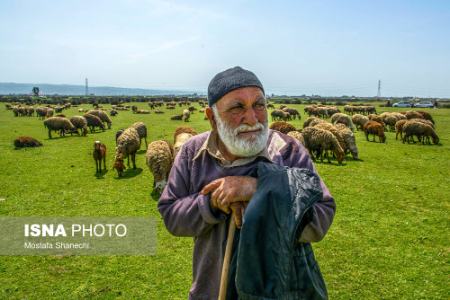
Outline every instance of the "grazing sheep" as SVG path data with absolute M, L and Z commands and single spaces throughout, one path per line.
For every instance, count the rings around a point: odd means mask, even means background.
M 344 142 L 344 144 L 343 149 L 346 155 L 349 151 L 350 152 L 354 160 L 359 160 L 359 158 L 358 149 L 356 145 L 356 141 L 354 133 L 346 126 L 343 124 L 338 123 L 335 127 L 336 127 L 340 134 Z
M 150 171 L 153 175 L 154 180 L 153 185 L 153 190 L 160 194 L 164 188 L 166 184 L 168 179 L 169 173 L 171 169 L 174 157 L 173 151 L 171 145 L 166 141 L 160 140 L 149 143 L 146 154 L 146 163 Z
M 355 127 L 352 121 L 352 119 L 349 115 L 342 113 L 334 113 L 331 117 L 331 122 L 334 124 L 340 123 L 345 125 L 353 131 L 355 131 Z
M 87 121 L 87 125 L 90 129 L 90 131 L 91 133 L 95 131 L 95 127 L 98 127 L 102 129 L 102 131 L 105 131 L 105 128 L 103 123 L 101 119 L 98 117 L 94 115 L 90 114 L 84 114 L 83 116 L 86 120 Z
M 352 121 L 356 126 L 357 129 L 362 130 L 363 130 L 363 128 L 364 124 L 368 122 L 369 120 L 370 119 L 366 116 L 361 114 L 354 114 L 352 117 Z
M 422 141 L 422 144 L 425 144 L 425 139 L 428 144 L 430 144 L 429 138 L 432 138 L 434 144 L 439 144 L 439 138 L 433 128 L 429 125 L 413 120 L 409 120 L 404 124 L 402 129 L 404 134 L 403 139 L 403 144 L 406 141 L 410 142 L 412 140 L 409 138 L 415 135 L 418 138 L 419 142 Z
M 143 137 L 145 141 L 145 145 L 147 148 L 147 144 L 148 144 L 146 139 L 147 137 L 147 129 L 146 125 L 142 122 L 134 122 L 130 127 L 134 128 L 137 130 L 139 137 L 141 143 L 141 141 Z
M 431 121 L 424 119 L 411 119 L 409 120 L 414 121 L 422 123 L 430 126 L 434 129 L 434 125 Z
M 276 122 L 275 122 L 270 125 L 270 129 L 279 131 L 280 132 L 286 134 L 291 131 L 295 131 L 296 129 L 294 126 L 286 122 L 282 121 L 278 121 Z
M 99 141 L 95 141 L 94 145 L 93 156 L 94 159 L 96 164 L 96 173 L 100 173 L 102 168 L 101 167 L 101 163 L 103 160 L 104 170 L 106 170 L 106 145 L 102 143 Z
M 308 117 L 303 124 L 303 128 L 310 127 L 311 127 L 321 122 L 327 122 L 322 119 L 315 117 Z
M 50 139 L 52 138 L 51 133 L 52 129 L 54 131 L 59 131 L 60 136 L 65 136 L 65 131 L 72 132 L 76 129 L 75 128 L 73 124 L 67 118 L 59 117 L 51 117 L 45 120 L 44 121 L 44 125 L 48 130 L 48 135 Z
M 195 109 L 196 110 L 198 109 L 193 106 L 189 106 L 191 107 L 188 107 L 188 109 L 190 113 L 194 113 Z
M 378 122 L 379 123 L 383 125 L 384 128 L 384 123 L 383 118 L 378 115 L 374 114 L 369 114 L 368 116 L 369 120 Z
M 287 135 L 292 137 L 299 141 L 303 146 L 305 146 L 305 142 L 303 136 L 301 132 L 294 130 L 296 131 L 291 131 L 287 133 Z
M 117 146 L 117 141 L 119 136 L 124 132 L 125 128 L 121 128 L 123 129 L 120 129 L 116 132 L 115 137 L 116 144 Z
M 398 135 L 400 135 L 400 136 L 403 141 L 403 125 L 409 120 L 405 119 L 401 119 L 403 120 L 398 120 L 395 124 L 396 137 L 396 141 L 398 139 Z
M 78 129 L 80 129 L 82 133 L 83 136 L 86 136 L 88 131 L 87 126 L 87 120 L 82 116 L 74 116 L 70 118 L 70 122 L 74 125 L 76 131 L 78 134 Z
M 42 146 L 42 143 L 35 139 L 31 137 L 27 136 L 20 136 L 13 141 L 15 142 L 13 142 L 16 149 L 26 147 L 37 147 Z
M 291 118 L 295 120 L 297 117 L 300 121 L 301 117 L 301 116 L 299 112 L 298 111 L 298 110 L 291 108 L 286 107 L 282 109 L 285 112 L 289 113 L 289 115 L 293 117 Z
M 138 109 L 134 111 L 132 111 L 136 114 L 150 114 L 150 112 L 151 111 L 142 109 Z
M 191 114 L 189 110 L 188 109 L 184 109 L 182 115 L 182 119 L 184 122 L 188 122 L 190 117 L 190 113 Z
M 368 136 L 370 135 L 368 134 L 373 134 L 373 141 L 375 141 L 375 135 L 379 137 L 380 144 L 381 143 L 385 143 L 386 139 L 386 137 L 384 133 L 384 125 L 378 122 L 371 120 L 365 124 L 363 128 L 364 132 L 365 132 L 366 140 L 369 141 Z
M 45 117 L 46 116 L 48 118 L 52 117 L 54 113 L 54 110 L 51 108 L 47 108 L 46 113 Z
M 282 110 L 276 109 L 275 110 L 271 112 L 272 121 L 289 121 L 291 120 L 290 115 L 289 113 Z
M 424 119 L 424 116 L 420 113 L 416 111 L 407 111 L 405 114 L 406 118 L 409 119 Z
M 316 156 L 320 157 L 322 163 L 323 161 L 324 153 L 329 163 L 331 163 L 328 153 L 329 150 L 333 152 L 335 155 L 339 164 L 341 164 L 344 159 L 344 152 L 338 141 L 334 135 L 330 131 L 313 127 L 308 127 L 303 129 L 302 134 L 305 142 L 305 146 L 309 151 L 314 161 Z
M 116 116 L 118 113 L 118 111 L 113 109 L 113 110 L 110 111 L 110 116 Z
M 91 110 L 86 113 L 89 114 L 99 117 L 102 122 L 107 123 L 108 129 L 111 129 L 112 122 L 108 115 L 104 111 L 98 110 Z
M 117 171 L 119 177 L 121 177 L 125 166 L 123 162 L 125 158 L 130 156 L 133 164 L 133 169 L 136 169 L 135 156 L 140 147 L 140 140 L 138 132 L 135 128 L 130 127 L 125 129 L 123 133 L 118 137 L 116 151 L 114 167 Z M 129 168 L 129 158 L 127 164 Z
M 345 142 L 340 131 L 336 128 L 336 126 L 330 123 L 326 122 L 321 122 L 319 123 L 313 125 L 315 126 L 310 126 L 317 128 L 330 131 L 336 138 L 344 151 L 344 153 L 346 149 L 345 146 Z M 344 126 L 346 125 L 340 124 Z
M 37 107 L 35 111 L 36 111 L 36 116 L 41 119 L 44 119 L 46 117 L 47 113 L 47 107 Z
M 431 115 L 432 114 L 427 113 L 429 112 L 423 111 L 416 111 L 421 114 L 425 120 L 428 120 L 434 124 L 435 124 L 435 123 Z
M 182 120 L 183 115 L 175 115 L 170 118 L 172 120 Z
M 267 109 L 275 109 L 274 105 L 272 103 L 268 103 L 267 105 Z
M 164 111 L 162 111 L 158 109 L 157 109 L 153 112 L 156 114 L 164 114 Z

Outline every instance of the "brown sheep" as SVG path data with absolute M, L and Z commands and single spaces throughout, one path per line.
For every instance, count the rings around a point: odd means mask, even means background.
M 102 168 L 101 167 L 101 163 L 103 160 L 104 170 L 106 170 L 106 145 L 102 143 L 99 141 L 95 141 L 94 145 L 93 156 L 94 159 L 96 164 L 96 173 L 100 173 Z
M 386 137 L 384 133 L 384 127 L 381 123 L 371 120 L 365 124 L 363 128 L 366 138 L 367 142 L 368 141 L 370 140 L 368 138 L 369 134 L 373 134 L 373 141 L 375 141 L 375 136 L 378 136 L 379 138 L 380 143 L 385 143 L 386 139 Z
M 14 145 L 16 149 L 26 147 L 37 147 L 42 146 L 42 143 L 35 139 L 31 137 L 27 136 L 20 136 L 14 140 Z
M 70 118 L 71 123 L 73 124 L 77 133 L 79 128 L 82 132 L 82 136 L 86 136 L 88 131 L 87 126 L 87 120 L 82 116 L 74 116 Z
M 334 135 L 330 131 L 317 128 L 313 127 L 308 127 L 303 129 L 302 134 L 305 142 L 305 146 L 309 151 L 313 160 L 315 160 L 315 156 L 320 157 L 322 163 L 323 161 L 324 153 L 329 163 L 331 163 L 328 153 L 328 150 L 332 151 L 335 155 L 340 165 L 344 159 L 344 152 L 338 141 Z
M 293 119 L 295 120 L 297 117 L 300 121 L 301 117 L 301 116 L 299 112 L 298 111 L 298 110 L 291 108 L 286 107 L 282 109 L 285 112 L 289 113 L 289 114 L 292 118 Z
M 282 121 L 279 121 L 275 122 L 270 125 L 270 129 L 279 131 L 280 132 L 284 134 L 286 134 L 291 131 L 295 131 L 296 129 L 294 126 L 286 122 Z
M 86 120 L 87 121 L 87 125 L 90 129 L 90 131 L 91 133 L 95 131 L 95 127 L 98 127 L 105 131 L 105 128 L 103 123 L 100 118 L 94 115 L 90 114 L 84 114 L 83 116 Z
M 432 114 L 427 113 L 429 112 L 423 111 L 416 111 L 421 114 L 425 120 L 429 120 L 429 121 L 433 123 L 431 124 L 435 124 L 435 123 L 431 115 Z
M 369 120 L 370 119 L 366 116 L 361 114 L 354 114 L 352 117 L 352 121 L 356 126 L 357 129 L 362 130 L 363 130 L 363 128 L 364 124 L 368 122 Z
M 400 136 L 403 141 L 403 125 L 409 120 L 405 119 L 401 119 L 403 120 L 398 120 L 395 124 L 396 137 L 396 141 L 398 139 L 398 135 L 400 135 Z
M 407 111 L 405 114 L 406 118 L 409 119 L 424 119 L 424 116 L 420 113 L 416 111 Z
M 112 122 L 108 115 L 103 111 L 99 110 L 90 110 L 86 113 L 89 114 L 99 117 L 101 121 L 107 123 L 108 129 L 111 129 Z
M 51 133 L 51 131 L 59 131 L 60 136 L 65 136 L 65 131 L 72 132 L 76 129 L 75 128 L 71 122 L 67 118 L 59 117 L 51 117 L 45 120 L 44 121 L 44 125 L 48 130 L 48 135 L 50 139 L 52 138 Z
M 411 141 L 410 137 L 416 135 L 419 141 L 422 141 L 422 144 L 425 144 L 425 139 L 429 145 L 430 143 L 429 137 L 433 138 L 432 139 L 434 144 L 439 144 L 439 138 L 433 128 L 429 125 L 419 122 L 413 120 L 409 120 L 404 124 L 402 129 L 404 134 L 403 139 L 403 144 L 406 141 L 410 142 Z

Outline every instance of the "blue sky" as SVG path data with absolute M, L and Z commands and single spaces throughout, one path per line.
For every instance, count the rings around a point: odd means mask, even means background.
M 378 79 L 382 80 L 382 96 L 413 96 L 450 97 L 450 1 L 415 0 L 327 1 L 169 1 L 157 0 L 77 1 L 1 0 L 0 8 L 0 82 L 84 84 L 84 78 L 89 77 L 90 85 L 151 88 L 173 88 L 205 91 L 210 80 L 215 73 L 232 66 L 239 65 L 256 73 L 269 93 L 376 96 Z

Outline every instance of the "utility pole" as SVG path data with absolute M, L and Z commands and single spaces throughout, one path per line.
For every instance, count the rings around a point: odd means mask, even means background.
M 88 96 L 88 78 L 85 78 L 85 96 Z
M 381 80 L 378 80 L 378 88 L 377 97 L 378 99 L 381 98 Z

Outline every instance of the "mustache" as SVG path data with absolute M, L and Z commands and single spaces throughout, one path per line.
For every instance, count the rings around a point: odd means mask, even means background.
M 238 127 L 233 130 L 234 135 L 236 135 L 242 132 L 249 131 L 264 130 L 265 128 L 265 126 L 261 123 L 258 122 L 258 123 L 253 126 L 252 126 L 246 124 L 242 124 L 238 126 Z

